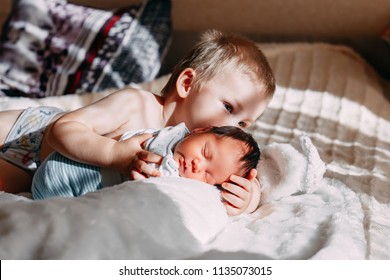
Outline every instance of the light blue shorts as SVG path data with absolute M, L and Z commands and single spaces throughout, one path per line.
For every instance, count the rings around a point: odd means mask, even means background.
M 40 164 L 40 153 L 44 132 L 46 128 L 54 117 L 64 111 L 58 108 L 41 106 L 42 107 L 31 107 L 24 110 L 18 118 L 7 136 L 4 144 L 0 151 L 0 158 L 1 158 L 26 170 L 35 171 Z
M 42 162 L 41 166 L 37 169 L 33 178 L 31 191 L 34 200 L 39 200 L 57 197 L 77 197 L 98 190 L 102 188 L 102 183 L 101 168 L 96 166 L 86 164 L 74 161 L 64 156 L 57 152 L 53 152 Z

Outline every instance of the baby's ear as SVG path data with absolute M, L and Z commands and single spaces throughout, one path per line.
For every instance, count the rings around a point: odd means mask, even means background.
M 195 75 L 195 70 L 191 68 L 185 68 L 180 74 L 176 82 L 176 87 L 178 94 L 181 98 L 186 98 L 189 94 Z
M 200 128 L 196 128 L 191 131 L 191 133 L 199 133 L 203 132 L 210 131 L 210 128 L 212 127 L 202 127 Z
M 192 130 L 191 133 L 199 133 L 205 131 L 205 128 L 196 128 Z

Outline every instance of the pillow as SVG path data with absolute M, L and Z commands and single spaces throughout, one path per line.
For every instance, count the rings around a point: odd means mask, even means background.
M 0 58 L 0 82 L 3 93 L 10 96 L 42 97 L 75 93 L 98 92 L 111 88 L 119 88 L 134 83 L 139 83 L 151 80 L 157 76 L 164 55 L 168 46 L 171 33 L 171 1 L 149 0 L 114 11 L 101 10 L 68 3 L 60 0 L 16 0 L 8 20 L 4 27 L 2 34 Z

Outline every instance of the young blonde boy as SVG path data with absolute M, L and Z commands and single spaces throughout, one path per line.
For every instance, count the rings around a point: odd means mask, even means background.
M 158 171 L 146 162 L 159 163 L 162 157 L 142 149 L 142 143 L 152 135 L 146 134 L 123 141 L 117 141 L 125 131 L 141 129 L 147 127 L 161 128 L 184 122 L 190 130 L 201 127 L 229 125 L 244 128 L 249 127 L 265 110 L 275 90 L 275 83 L 272 71 L 264 55 L 253 42 L 237 36 L 223 34 L 217 31 L 205 32 L 200 41 L 188 55 L 175 68 L 160 97 L 148 92 L 136 89 L 126 89 L 120 90 L 93 104 L 68 113 L 55 113 L 53 117 L 49 117 L 37 127 L 30 128 L 25 134 L 34 131 L 39 131 L 43 138 L 34 151 L 35 165 L 30 169 L 16 156 L 14 162 L 7 152 L 7 143 L 14 140 L 8 136 L 16 129 L 14 125 L 23 112 L 19 111 L 0 112 L 0 146 L 2 150 L 0 162 L 0 190 L 14 192 L 27 191 L 31 183 L 32 174 L 41 161 L 54 150 L 73 160 L 102 167 L 110 168 L 128 176 L 132 179 L 138 179 L 150 176 L 158 176 Z M 227 207 L 236 214 L 242 213 L 247 209 L 240 209 L 235 201 L 243 199 L 259 199 L 259 184 L 256 178 L 256 170 L 252 169 L 247 178 L 232 176 L 229 182 L 222 183 L 222 188 L 235 198 L 227 201 Z M 249 194 L 242 197 L 242 188 Z M 31 150 L 27 149 L 23 151 L 30 156 Z M 35 140 L 41 140 L 38 136 Z

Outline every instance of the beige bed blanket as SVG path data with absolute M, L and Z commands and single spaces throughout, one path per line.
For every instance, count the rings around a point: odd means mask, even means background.
M 380 80 L 378 76 L 361 58 L 348 48 L 318 44 L 297 44 L 274 48 L 271 44 L 265 48 L 275 72 L 278 85 L 277 93 L 266 112 L 251 130 L 261 143 L 284 142 L 297 146 L 298 136 L 304 132 L 310 136 L 318 150 L 322 159 L 328 165 L 325 176 L 339 179 L 357 194 L 364 211 L 364 224 L 366 243 L 366 259 L 390 259 L 390 101 L 390 84 Z

